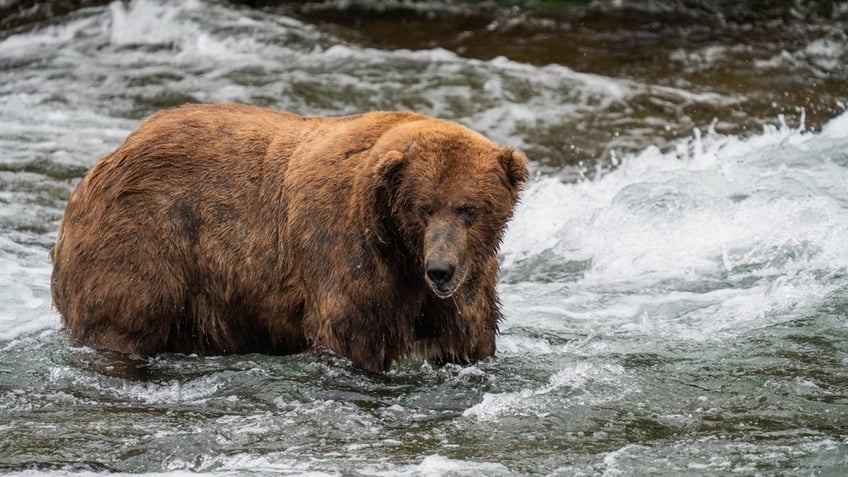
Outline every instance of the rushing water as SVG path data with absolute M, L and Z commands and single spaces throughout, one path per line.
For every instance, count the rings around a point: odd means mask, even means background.
M 423 20 L 406 24 L 416 35 L 371 18 L 360 30 L 322 13 L 253 10 L 219 2 L 142 0 L 87 8 L 0 34 L 0 472 L 74 474 L 110 472 L 320 475 L 844 475 L 848 468 L 848 113 L 843 113 L 848 99 L 848 9 L 840 2 L 816 18 L 729 20 L 720 16 L 678 20 L 665 11 L 610 10 L 598 18 L 585 9 L 547 20 L 510 11 L 448 35 L 441 23 L 428 44 Z M 506 312 L 497 357 L 473 366 L 435 368 L 422 361 L 407 360 L 383 376 L 364 374 L 328 356 L 158 356 L 144 376 L 132 379 L 91 350 L 71 347 L 50 304 L 48 255 L 66 199 L 79 177 L 151 112 L 184 102 L 233 100 L 309 114 L 339 114 L 372 109 L 411 109 L 462 122 L 530 154 L 535 172 L 503 245 L 501 292 Z M 415 11 L 464 18 L 470 14 L 429 5 Z M 504 23 L 540 32 L 517 40 Z M 483 47 L 494 31 L 511 41 Z M 657 24 L 627 22 L 655 16 Z M 567 40 L 580 55 L 563 52 Z

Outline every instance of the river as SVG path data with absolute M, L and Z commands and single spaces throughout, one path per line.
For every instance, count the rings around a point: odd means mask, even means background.
M 848 5 L 839 1 L 747 14 L 730 2 L 649 2 L 615 1 L 558 12 L 426 3 L 387 6 L 352 2 L 253 8 L 224 2 L 135 0 L 103 3 L 7 25 L 0 33 L 0 472 L 19 475 L 101 475 L 108 472 L 175 475 L 660 475 L 844 475 L 848 470 L 848 104 Z M 504 320 L 496 357 L 474 365 L 437 367 L 410 358 L 380 377 L 360 372 L 329 356 L 159 356 L 141 379 L 110 370 L 99 353 L 70 345 L 50 301 L 48 256 L 70 190 L 98 158 L 118 146 L 145 116 L 185 102 L 236 101 L 307 114 L 336 115 L 375 109 L 409 109 L 460 122 L 527 153 L 533 173 L 501 249 Z

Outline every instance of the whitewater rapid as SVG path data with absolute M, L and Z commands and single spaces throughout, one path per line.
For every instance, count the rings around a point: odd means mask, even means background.
M 221 2 L 137 0 L 85 8 L 0 38 L 0 472 L 99 475 L 105 472 L 141 474 L 476 475 L 839 474 L 848 464 L 848 229 L 848 115 L 844 99 L 821 106 L 838 95 L 846 43 L 840 18 L 790 25 L 798 41 L 773 44 L 773 32 L 754 29 L 745 45 L 690 43 L 649 52 L 667 64 L 631 63 L 626 75 L 606 56 L 612 72 L 581 72 L 568 66 L 523 63 L 499 54 L 477 59 L 438 47 L 413 50 L 376 46 L 338 27 Z M 439 367 L 414 359 L 403 361 L 384 376 L 362 374 L 343 361 L 317 355 L 204 357 L 167 355 L 152 360 L 145 378 L 133 379 L 111 370 L 99 353 L 70 344 L 49 298 L 49 256 L 69 192 L 97 159 L 117 147 L 143 118 L 162 108 L 195 102 L 236 101 L 306 114 L 337 115 L 376 109 L 409 109 L 457 121 L 528 154 L 533 171 L 500 250 L 502 273 L 499 289 L 505 312 L 495 358 L 465 367 Z M 784 104 L 762 107 L 774 97 L 754 80 L 738 90 L 728 86 L 727 71 L 799 81 L 819 95 L 802 111 L 788 89 Z M 608 31 L 572 30 L 587 45 L 602 45 L 628 25 Z M 711 25 L 730 39 L 745 35 L 746 25 Z M 810 126 L 813 110 L 840 112 Z M 746 129 L 758 118 L 780 110 L 758 130 Z M 667 31 L 700 27 L 674 23 Z

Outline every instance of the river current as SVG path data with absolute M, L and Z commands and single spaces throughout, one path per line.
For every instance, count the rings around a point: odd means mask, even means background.
M 656 9 L 631 10 L 632 2 L 612 2 L 599 13 L 588 6 L 556 15 L 497 9 L 447 32 L 448 19 L 477 18 L 466 7 L 425 4 L 402 12 L 414 20 L 388 24 L 386 12 L 345 23 L 346 4 L 300 9 L 253 9 L 222 2 L 133 0 L 93 6 L 0 31 L 0 472 L 22 475 L 88 475 L 105 473 L 255 475 L 844 475 L 848 470 L 848 63 L 848 7 L 836 1 L 828 12 L 794 10 L 785 16 L 739 20 L 666 2 L 642 2 Z M 529 154 L 534 172 L 501 249 L 504 314 L 496 357 L 472 366 L 436 366 L 408 359 L 381 377 L 359 372 L 342 360 L 326 356 L 159 356 L 143 377 L 127 377 L 94 351 L 71 346 L 49 298 L 49 254 L 69 192 L 97 159 L 117 146 L 145 115 L 187 102 L 237 101 L 307 114 L 337 115 L 375 109 L 409 109 L 457 121 Z

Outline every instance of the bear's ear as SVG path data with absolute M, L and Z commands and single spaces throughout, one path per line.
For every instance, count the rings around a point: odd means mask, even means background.
M 400 151 L 392 150 L 381 155 L 377 160 L 374 171 L 376 177 L 386 182 L 391 182 L 393 177 L 399 172 L 404 162 L 404 156 Z
M 527 158 L 522 154 L 515 151 L 509 147 L 503 147 L 498 154 L 498 159 L 499 163 L 506 173 L 510 186 L 515 187 L 519 186 L 529 179 L 530 174 L 527 165 Z

